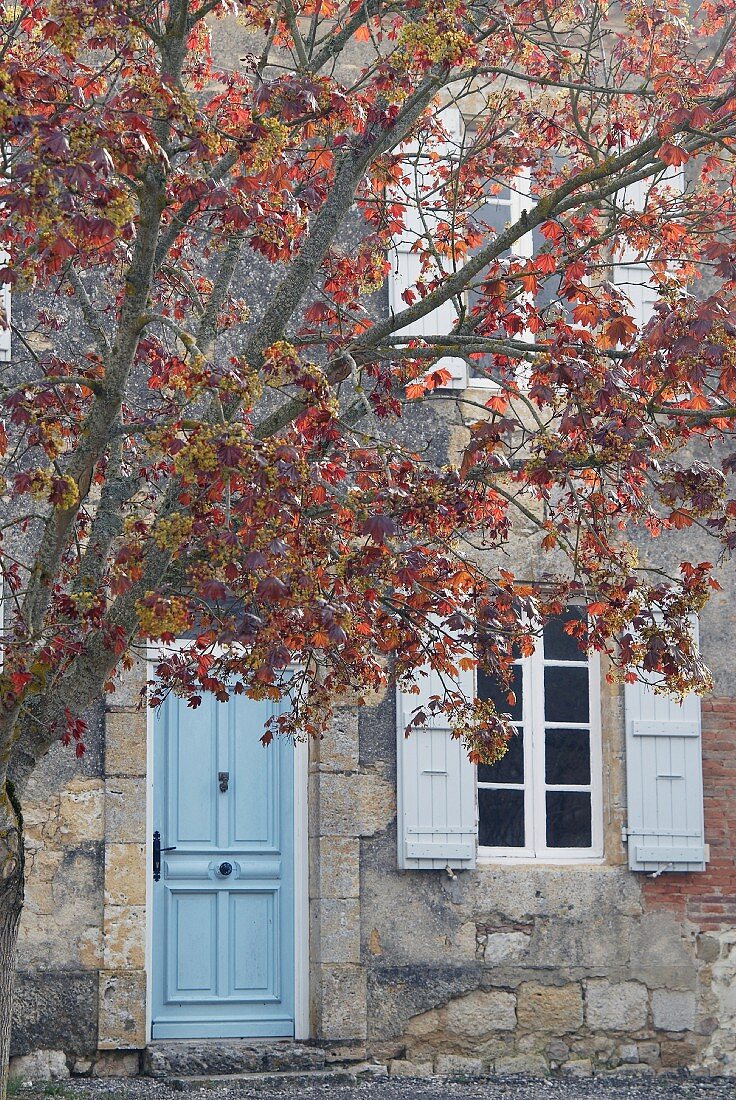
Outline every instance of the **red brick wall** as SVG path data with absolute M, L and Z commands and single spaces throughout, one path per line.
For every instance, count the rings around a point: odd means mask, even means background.
M 704 929 L 736 924 L 736 699 L 727 697 L 709 697 L 702 701 L 705 840 L 710 846 L 710 859 L 705 872 L 685 874 L 665 873 L 656 879 L 645 878 L 644 892 L 645 906 L 652 908 L 664 908 L 676 911 Z

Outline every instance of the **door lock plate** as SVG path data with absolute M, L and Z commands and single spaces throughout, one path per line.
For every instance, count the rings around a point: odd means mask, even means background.
M 229 772 L 225 771 L 222 771 L 218 773 L 219 790 L 223 793 L 227 792 L 229 785 Z

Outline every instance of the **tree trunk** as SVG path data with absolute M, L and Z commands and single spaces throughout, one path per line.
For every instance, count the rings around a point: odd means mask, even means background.
M 24 891 L 22 817 L 9 784 L 8 789 L 0 799 L 0 1100 L 6 1100 L 12 1008 L 12 989 L 15 975 L 16 951 Z

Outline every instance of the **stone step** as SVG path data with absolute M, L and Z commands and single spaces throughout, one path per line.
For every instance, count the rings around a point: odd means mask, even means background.
M 225 1087 L 230 1091 L 246 1090 L 250 1091 L 263 1090 L 276 1091 L 282 1089 L 286 1091 L 308 1088 L 314 1086 L 356 1085 L 362 1077 L 353 1070 L 341 1068 L 286 1071 L 255 1073 L 206 1075 L 185 1077 L 166 1077 L 165 1084 L 174 1091 L 191 1092 Z
M 226 1075 L 257 1074 L 280 1072 L 300 1072 L 324 1069 L 325 1055 L 322 1049 L 289 1040 L 265 1040 L 218 1039 L 214 1040 L 161 1040 L 150 1043 L 144 1052 L 143 1073 L 159 1078 L 220 1077 Z

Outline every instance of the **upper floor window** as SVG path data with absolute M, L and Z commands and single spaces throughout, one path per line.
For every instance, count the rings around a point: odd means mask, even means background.
M 565 621 L 584 613 L 571 606 L 564 615 L 548 622 L 532 656 L 514 662 L 513 706 L 508 706 L 508 693 L 479 669 L 477 690 L 480 697 L 493 699 L 500 711 L 510 712 L 516 731 L 503 758 L 493 765 L 478 766 L 479 855 L 489 857 L 516 857 L 545 860 L 588 859 L 602 856 L 600 701 L 599 663 L 596 655 L 586 656 L 564 628 Z

